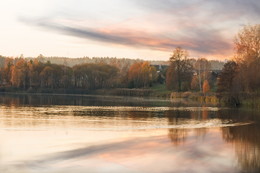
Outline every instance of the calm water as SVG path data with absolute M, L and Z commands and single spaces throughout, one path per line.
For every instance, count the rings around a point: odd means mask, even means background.
M 201 173 L 216 172 L 260 172 L 260 114 L 254 112 L 234 110 L 225 108 L 218 108 L 211 105 L 204 106 L 182 100 L 178 101 L 171 101 L 148 99 L 115 97 L 75 96 L 64 96 L 60 95 L 52 96 L 30 95 L 0 95 L 0 172 L 42 173 L 107 172 L 139 172 L 143 173 L 158 172 L 197 172 Z

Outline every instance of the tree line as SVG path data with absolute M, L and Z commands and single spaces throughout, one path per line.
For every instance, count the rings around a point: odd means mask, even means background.
M 0 68 L 0 86 L 6 88 L 15 88 L 24 90 L 42 88 L 57 89 L 61 88 L 68 89 L 81 89 L 92 90 L 106 88 L 148 88 L 156 84 L 161 84 L 166 85 L 169 90 L 176 91 L 188 91 L 186 90 L 202 91 L 202 86 L 208 81 L 212 81 L 209 85 L 215 85 L 214 79 L 212 78 L 210 64 L 207 60 L 202 58 L 193 63 L 191 59 L 187 59 L 187 51 L 177 48 L 170 60 L 171 63 L 169 67 L 161 68 L 158 66 L 151 65 L 151 63 L 147 61 L 139 61 L 122 65 L 117 63 L 109 64 L 103 62 L 95 63 L 85 63 L 72 66 L 72 67 L 60 64 L 53 64 L 48 61 L 46 62 L 41 62 L 38 58 L 32 59 L 27 59 L 22 57 L 16 58 L 5 58 L 3 62 L 3 67 Z
M 151 64 L 149 61 L 133 60 L 129 61 L 125 59 L 122 60 L 105 58 L 105 62 L 103 58 L 96 58 L 97 61 L 90 63 L 77 64 L 73 66 L 69 66 L 66 61 L 62 64 L 55 64 L 48 61 L 41 55 L 34 59 L 21 57 L 17 58 L 0 57 L 0 86 L 3 88 L 15 88 L 24 90 L 41 88 L 56 89 L 82 89 L 91 90 L 107 88 L 149 88 L 156 84 L 166 85 L 169 90 L 176 91 L 186 91 L 188 90 L 201 91 L 203 84 L 206 80 L 213 81 L 209 74 L 211 69 L 211 63 L 205 59 L 202 58 L 197 60 L 187 58 L 186 51 L 180 48 L 177 48 L 175 53 L 170 60 L 170 65 L 156 65 Z M 177 73 L 173 68 L 178 68 Z M 215 82 L 211 82 L 212 88 Z M 185 57 L 183 61 L 183 56 Z
M 0 70 L 0 82 L 2 87 L 9 88 L 11 87 L 25 90 L 33 88 L 42 88 L 57 89 L 61 88 L 70 89 L 81 89 L 92 90 L 106 88 L 140 88 L 149 87 L 156 83 L 157 77 L 157 72 L 155 67 L 151 66 L 149 62 L 137 62 L 131 65 L 130 64 L 124 68 L 120 68 L 116 65 L 111 65 L 104 63 L 91 63 L 79 64 L 72 67 L 57 64 L 53 64 L 49 62 L 44 63 L 39 61 L 38 59 L 30 60 L 21 57 L 19 58 L 5 58 L 4 65 Z

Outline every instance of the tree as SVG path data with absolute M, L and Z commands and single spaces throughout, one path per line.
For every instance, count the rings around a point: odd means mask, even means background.
M 256 24 L 258 25 L 249 26 L 245 26 L 237 35 L 235 39 L 236 58 L 236 62 L 238 63 L 239 68 L 238 75 L 240 78 L 243 86 L 243 90 L 247 92 L 255 92 L 259 90 L 260 88 L 260 73 L 256 72 L 259 71 L 260 67 L 260 24 Z
M 239 95 L 242 90 L 241 87 L 242 83 L 241 76 L 238 74 L 240 69 L 239 70 L 239 66 L 236 62 L 232 61 L 230 61 L 225 64 L 223 69 L 219 76 L 217 84 L 217 90 L 218 96 L 220 99 L 224 98 L 224 101 L 229 104 L 236 106 L 240 105 L 240 99 Z
M 200 89 L 199 86 L 199 80 L 197 75 L 194 75 L 192 78 L 191 85 L 191 89 L 197 91 Z
M 211 66 L 207 59 L 203 58 L 199 58 L 194 65 L 195 70 L 196 70 L 199 82 L 198 82 L 200 90 L 201 92 L 202 90 L 202 85 L 203 81 L 208 80 L 209 76 L 209 73 Z
M 73 73 L 74 75 L 73 79 L 74 83 L 74 87 L 78 88 L 91 89 L 89 90 L 103 88 L 107 88 L 115 86 L 114 81 L 115 77 L 116 79 L 118 74 L 118 69 L 115 67 L 110 65 L 104 64 L 90 64 L 86 63 L 88 64 L 83 64 L 74 66 L 73 69 Z
M 27 87 L 28 83 L 28 71 L 27 67 L 28 69 L 27 63 L 24 58 L 21 58 L 17 59 L 16 63 L 13 67 L 12 65 L 11 78 L 11 82 L 13 86 L 18 87 L 23 87 L 25 89 Z
M 203 92 L 205 96 L 206 94 L 207 93 L 208 93 L 210 89 L 210 88 L 209 84 L 207 80 L 206 79 L 203 83 Z
M 233 87 L 234 87 L 234 80 L 238 72 L 238 64 L 234 61 L 228 61 L 224 66 L 219 76 L 217 86 L 217 92 L 221 93 L 222 92 L 231 92 Z
M 246 26 L 239 32 L 235 38 L 235 47 L 237 55 L 238 60 L 242 61 L 244 63 L 250 63 L 255 60 L 260 58 L 260 24 L 256 24 L 258 25 L 254 25 L 250 26 L 251 25 Z
M 44 64 L 43 64 L 36 59 L 33 60 L 31 60 L 27 63 L 28 69 L 29 85 L 29 86 L 33 88 L 41 87 L 40 86 L 40 74 L 44 67 Z
M 71 81 L 73 74 L 72 68 L 64 65 L 62 67 L 63 70 L 62 71 L 61 83 L 63 88 L 67 88 L 71 87 Z
M 149 62 L 137 62 L 130 66 L 127 76 L 128 76 L 128 82 L 130 87 L 138 87 L 136 88 L 143 87 L 148 87 L 152 85 L 152 83 L 156 81 L 157 77 L 157 75 L 155 67 L 151 66 Z
M 12 76 L 11 78 L 13 66 L 14 65 L 13 63 L 13 59 L 11 58 L 5 58 L 4 67 L 2 70 L 2 76 L 3 80 L 2 78 L 4 84 L 7 85 L 11 85 L 11 80 Z
M 52 68 L 52 67 L 48 65 L 41 71 L 40 75 L 41 79 L 41 87 L 48 88 L 54 88 L 54 68 Z
M 172 55 L 170 58 L 170 65 L 167 71 L 166 78 L 166 84 L 168 89 L 173 90 L 177 90 L 178 92 L 182 91 L 187 90 L 190 88 L 190 85 L 193 73 L 193 68 L 190 61 L 187 57 L 188 57 L 188 53 L 187 51 L 179 47 L 174 50 Z

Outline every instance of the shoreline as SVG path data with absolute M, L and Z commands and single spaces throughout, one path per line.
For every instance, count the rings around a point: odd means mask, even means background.
M 13 88 L 0 88 L 0 93 L 5 94 L 3 93 L 10 94 L 36 94 L 34 95 L 40 94 L 59 95 L 79 95 L 77 96 L 86 95 L 90 95 L 99 96 L 97 95 L 104 96 L 120 96 L 139 97 L 151 97 L 166 98 L 170 98 L 169 95 L 165 95 L 161 94 L 155 90 L 148 88 L 143 89 L 139 89 L 133 88 L 135 89 L 123 88 L 103 89 L 92 90 L 82 89 L 62 89 L 64 88 L 56 89 L 41 89 L 43 88 L 35 89 L 26 89 L 28 90 Z
M 139 89 L 120 88 L 110 89 L 87 90 L 83 89 L 31 89 L 25 90 L 14 88 L 0 88 L 0 95 L 34 95 L 39 96 L 43 95 L 48 96 L 63 96 L 92 97 L 116 97 L 120 98 L 125 97 L 137 98 L 158 99 L 168 101 L 172 101 L 180 99 L 189 100 L 193 102 L 197 102 L 199 104 L 211 104 L 216 105 L 221 107 L 223 106 L 227 106 L 231 108 L 240 108 L 245 109 L 260 110 L 260 98 L 256 95 L 251 95 L 251 97 L 241 98 L 241 105 L 237 106 L 231 105 L 233 104 L 226 103 L 225 98 L 225 94 L 222 99 L 217 97 L 217 93 L 213 92 L 208 93 L 205 95 L 200 92 L 173 92 L 165 90 L 160 90 L 151 88 Z
M 29 92 L 25 90 L 5 91 L 6 92 L 0 91 L 0 95 L 24 95 L 45 96 L 67 96 L 74 97 L 72 96 L 79 97 L 107 97 L 124 98 L 122 97 L 130 98 L 155 99 L 168 101 L 183 100 L 188 101 L 195 102 L 199 104 L 211 104 L 218 105 L 218 101 L 217 103 L 215 96 L 202 96 L 202 94 L 198 92 L 188 92 L 178 93 L 179 96 L 177 98 L 175 92 L 168 91 L 167 93 L 152 89 L 137 89 L 122 88 L 118 89 L 104 89 L 94 90 L 88 91 L 90 90 L 85 90 L 82 92 L 83 90 L 73 90 L 73 92 L 66 92 L 66 90 L 62 89 L 57 89 L 47 90 L 50 92 L 42 92 L 42 89 L 40 93 L 39 90 L 35 90 L 36 92 L 30 92 L 32 91 Z

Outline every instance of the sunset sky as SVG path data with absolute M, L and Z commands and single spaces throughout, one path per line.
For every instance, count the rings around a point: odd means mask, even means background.
M 101 57 L 105 56 L 123 58 L 137 58 L 153 60 L 168 60 L 171 53 L 174 48 L 180 46 L 188 50 L 191 57 L 206 57 L 212 59 L 227 59 L 233 54 L 233 42 L 235 34 L 245 25 L 260 23 L 260 0 L 140 0 L 33 0 L 9 0 L 0 2 L 1 11 L 0 20 L 0 55 L 9 56 L 18 56 L 22 54 L 27 57 L 35 57 L 42 53 L 45 56 L 60 56 L 73 57 L 94 56 Z

